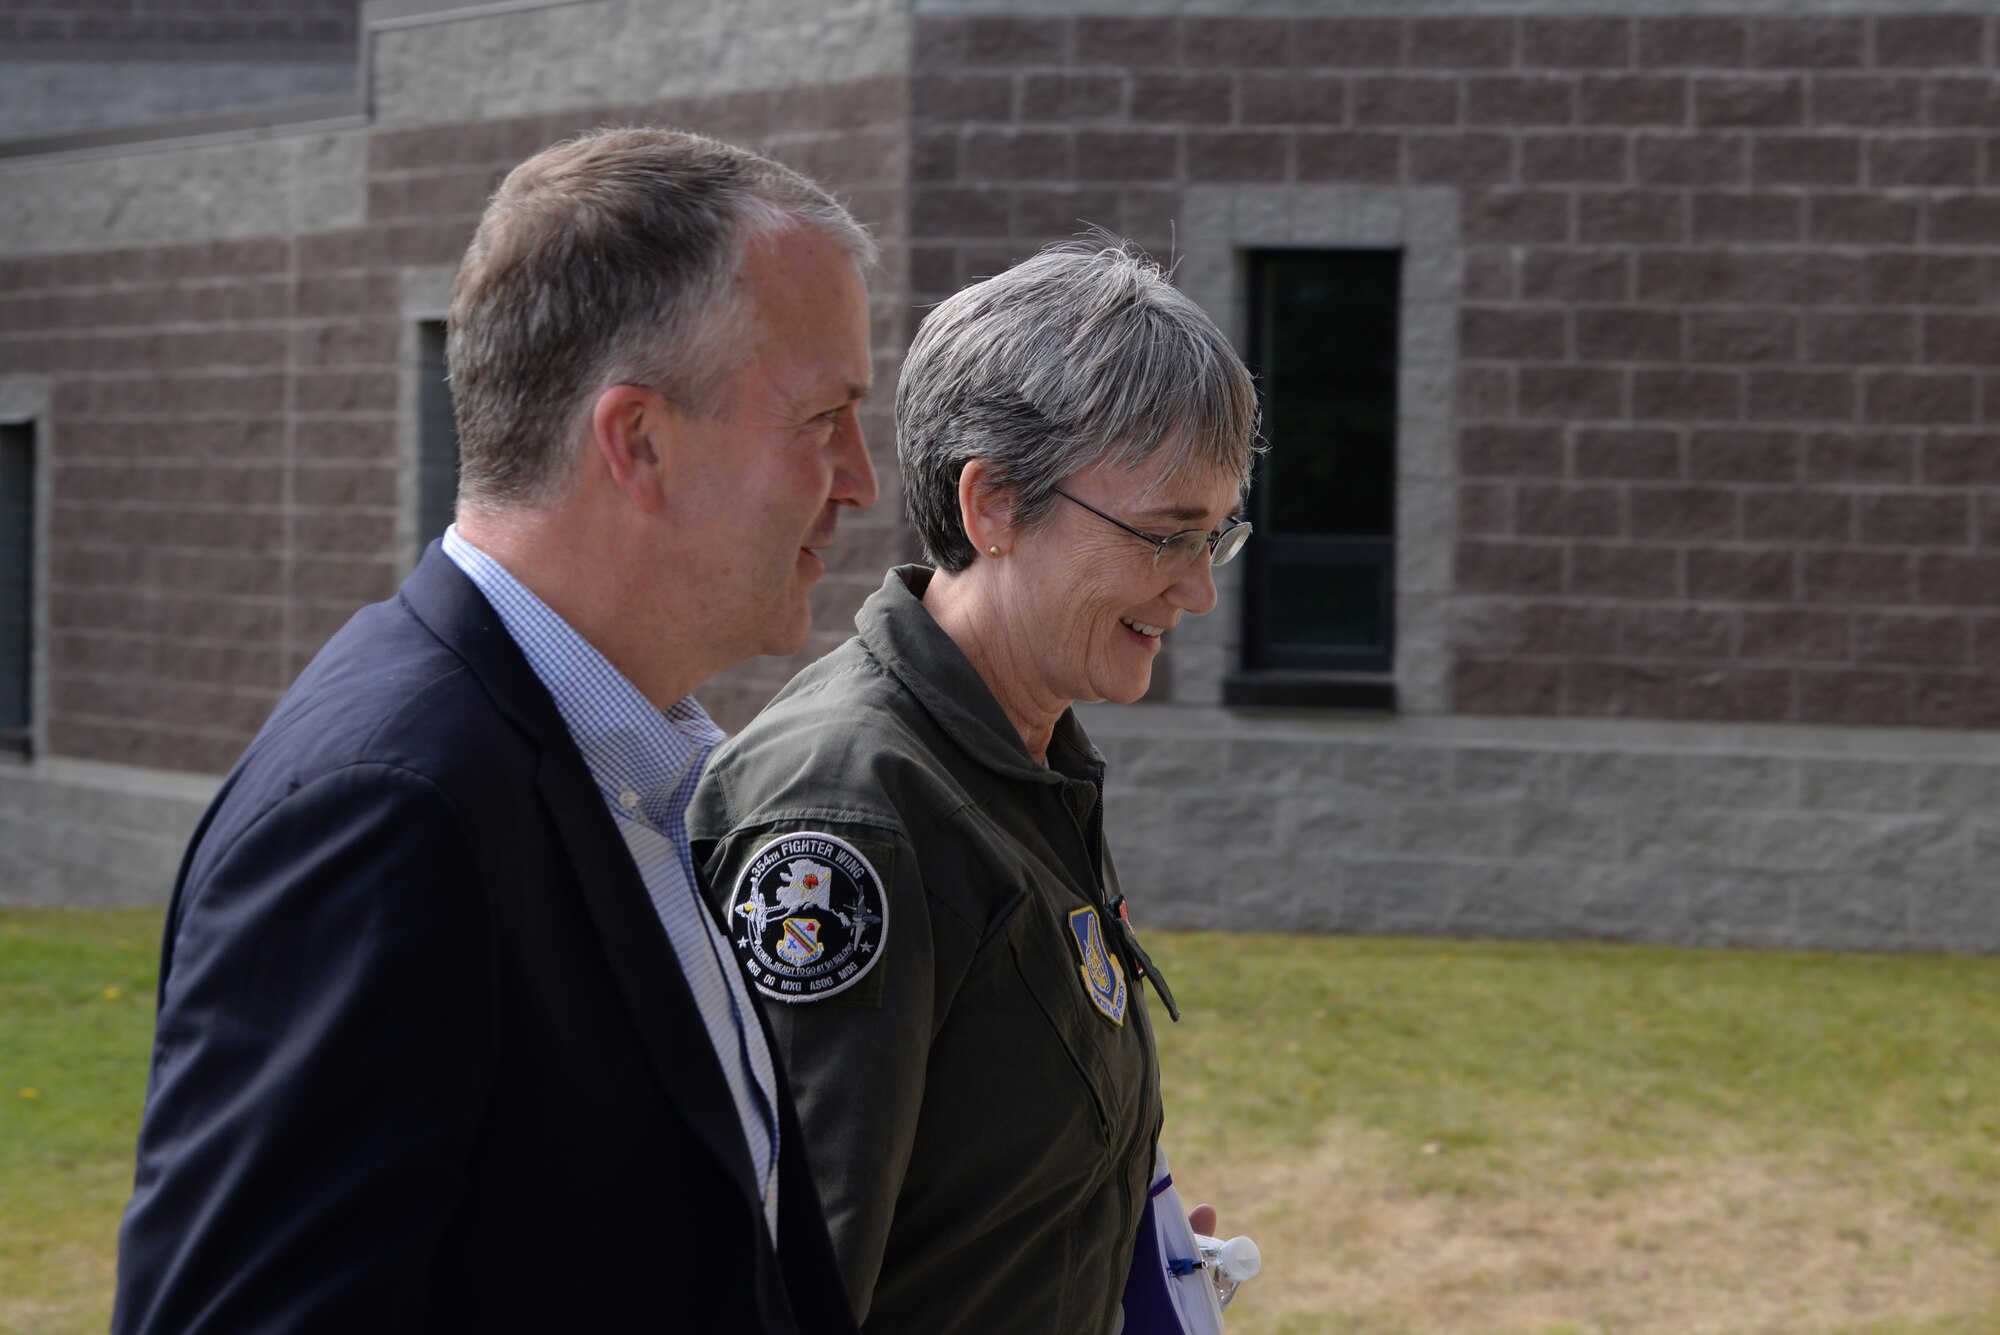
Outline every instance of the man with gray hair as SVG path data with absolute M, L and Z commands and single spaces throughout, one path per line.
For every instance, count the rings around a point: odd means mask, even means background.
M 652 1330 L 846 1332 L 853 1329 L 790 1099 L 761 1017 L 696 891 L 682 821 L 717 734 L 688 692 L 731 662 L 804 645 L 811 591 L 842 507 L 871 504 L 878 489 L 855 414 L 869 380 L 866 234 L 825 192 L 779 164 L 707 139 L 659 130 L 618 130 L 555 146 L 516 168 L 490 202 L 452 295 L 448 352 L 461 434 L 459 519 L 390 601 L 361 610 L 307 668 L 228 778 L 191 844 L 167 917 L 156 1041 L 133 1196 L 121 1236 L 116 1331 Z

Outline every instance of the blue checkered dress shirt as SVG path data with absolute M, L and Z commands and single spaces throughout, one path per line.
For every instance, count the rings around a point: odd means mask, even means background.
M 497 562 L 464 539 L 452 524 L 444 535 L 443 550 L 484 595 L 550 695 L 607 803 L 670 939 L 732 1091 L 757 1179 L 763 1183 L 766 1221 L 776 1241 L 779 1139 L 772 1060 L 729 945 L 696 892 L 684 816 L 707 760 L 723 736 L 691 696 L 677 701 L 663 712 L 653 706 L 603 655 Z

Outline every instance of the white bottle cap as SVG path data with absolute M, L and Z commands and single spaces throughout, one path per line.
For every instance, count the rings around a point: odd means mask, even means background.
M 1242 1283 L 1255 1277 L 1261 1271 L 1261 1252 L 1250 1237 L 1238 1235 L 1223 1243 L 1216 1264 L 1221 1273 L 1234 1283 Z

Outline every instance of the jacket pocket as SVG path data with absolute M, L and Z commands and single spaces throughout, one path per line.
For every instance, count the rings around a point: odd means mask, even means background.
M 1014 918 L 1007 942 L 1015 967 L 1048 1031 L 1048 1036 L 1092 1109 L 1102 1143 L 1108 1147 L 1113 1138 L 1114 1112 L 1119 1103 L 1111 1086 L 1112 1075 L 1101 1046 L 1110 1028 L 1091 1012 L 1078 962 L 1037 897 L 1032 895 Z

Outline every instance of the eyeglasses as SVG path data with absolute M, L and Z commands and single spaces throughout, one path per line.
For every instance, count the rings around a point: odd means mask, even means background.
M 1056 493 L 1103 519 L 1155 546 L 1153 562 L 1156 569 L 1174 572 L 1189 567 L 1206 548 L 1212 566 L 1219 567 L 1233 559 L 1247 542 L 1253 530 L 1251 522 L 1233 518 L 1226 519 L 1222 528 L 1213 531 L 1185 530 L 1163 537 L 1140 530 L 1079 499 L 1058 487 Z

